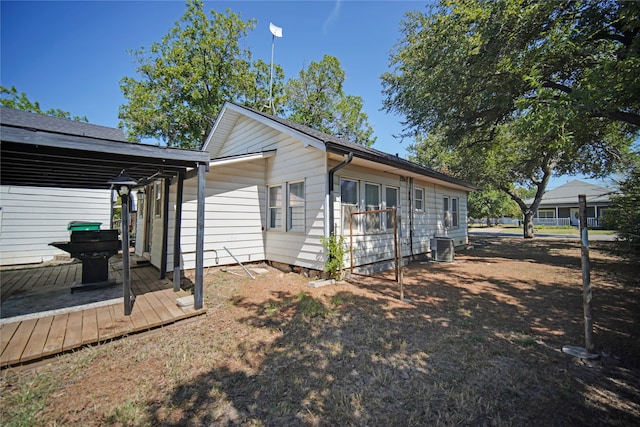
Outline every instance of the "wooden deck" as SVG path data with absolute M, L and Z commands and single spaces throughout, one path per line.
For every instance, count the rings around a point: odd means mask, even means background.
M 125 316 L 122 301 L 109 300 L 92 304 L 60 309 L 42 314 L 32 314 L 2 319 L 0 326 L 0 368 L 34 361 L 88 345 L 95 344 L 134 333 L 148 330 L 205 313 L 207 309 L 195 310 L 193 306 L 180 308 L 175 299 L 191 294 L 183 290 L 177 293 L 173 292 L 173 283 L 167 279 L 159 279 L 159 271 L 148 264 L 131 268 L 131 288 L 136 297 L 131 316 Z M 71 284 L 81 280 L 81 263 L 70 263 L 54 266 L 0 271 L 1 297 L 3 304 L 12 296 L 50 289 L 55 292 L 59 289 L 62 295 L 70 294 Z M 110 279 L 120 283 L 121 263 L 113 256 L 110 271 Z M 122 291 L 122 285 L 116 287 Z

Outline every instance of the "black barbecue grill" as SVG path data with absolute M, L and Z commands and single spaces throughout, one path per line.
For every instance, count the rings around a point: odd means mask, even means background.
M 84 290 L 112 285 L 109 281 L 108 275 L 109 271 L 109 258 L 117 254 L 121 247 L 121 242 L 118 238 L 118 230 L 104 229 L 106 230 L 83 230 L 71 231 L 70 242 L 54 242 L 49 244 L 70 253 L 71 257 L 79 259 L 82 264 L 82 286 L 76 286 L 72 287 L 71 291 L 78 290 Z

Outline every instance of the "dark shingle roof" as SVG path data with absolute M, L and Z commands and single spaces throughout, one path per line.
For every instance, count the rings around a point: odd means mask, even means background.
M 127 142 L 126 138 L 122 130 L 118 129 L 50 116 L 18 110 L 6 107 L 0 107 L 0 121 L 2 125 L 27 129 L 36 129 L 53 133 L 81 136 L 117 141 Z
M 588 203 L 606 203 L 610 202 L 610 196 L 616 192 L 611 189 L 579 180 L 573 180 L 551 190 L 546 191 L 542 198 L 541 205 L 556 205 L 569 204 L 578 205 L 578 195 L 582 194 L 586 195 Z M 531 205 L 533 199 L 529 199 L 524 202 Z
M 0 184 L 4 185 L 73 188 L 110 188 L 109 181 L 123 172 L 137 181 L 140 186 L 159 178 L 172 178 L 181 172 L 186 173 L 200 165 L 209 162 L 210 157 L 208 153 L 127 142 L 121 130 L 21 111 L 8 108 L 0 108 Z
M 320 141 L 326 146 L 327 150 L 339 153 L 344 153 L 353 152 L 355 156 L 422 175 L 465 187 L 471 190 L 480 190 L 480 188 L 470 183 L 450 176 L 401 158 L 396 155 L 389 154 L 364 145 L 354 143 L 316 130 L 304 125 L 285 119 L 245 106 L 233 103 L 233 105 L 247 110 L 295 130 Z

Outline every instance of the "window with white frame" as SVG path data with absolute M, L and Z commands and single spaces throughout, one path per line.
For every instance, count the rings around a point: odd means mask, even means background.
M 282 185 L 272 186 L 268 187 L 268 208 L 269 206 L 268 214 L 269 218 L 268 219 L 269 229 L 277 230 L 282 228 L 283 224 L 282 217 L 282 201 L 283 203 L 282 194 Z
M 459 226 L 459 211 L 458 207 L 459 203 L 459 199 L 457 198 L 451 198 L 451 222 L 452 228 L 458 228 Z
M 422 212 L 424 212 L 424 189 L 422 188 L 415 188 L 414 191 L 414 207 L 415 211 Z
M 305 190 L 304 181 L 298 182 L 288 183 L 287 220 L 287 231 L 305 231 Z
M 459 227 L 459 199 L 446 196 L 443 199 L 443 204 L 444 226 L 446 229 Z
M 386 209 L 397 208 L 398 206 L 398 189 L 393 187 L 385 187 L 385 203 Z M 387 211 L 386 218 L 386 227 L 389 231 L 394 229 L 394 223 L 395 219 L 393 214 Z M 399 214 L 399 212 L 396 213 Z
M 380 188 L 380 184 L 365 183 L 365 207 L 366 211 L 379 211 L 381 206 Z M 378 213 L 366 214 L 365 223 L 365 231 L 369 232 L 381 230 L 381 212 L 376 212 Z
M 539 210 L 538 211 L 538 218 L 551 219 L 555 218 L 555 210 L 553 209 L 541 209 Z
M 351 213 L 358 211 L 359 195 L 358 188 L 359 184 L 357 180 L 344 179 L 340 179 L 341 195 L 341 202 L 342 222 L 343 230 L 349 231 L 350 227 Z M 354 227 L 357 227 L 357 215 L 354 219 Z
M 449 229 L 451 226 L 451 214 L 449 206 L 449 201 L 450 201 L 449 197 L 444 196 L 446 197 L 443 197 L 443 217 L 444 225 L 445 229 Z
M 162 183 L 160 182 L 155 182 L 154 185 L 154 215 L 159 218 L 162 214 Z

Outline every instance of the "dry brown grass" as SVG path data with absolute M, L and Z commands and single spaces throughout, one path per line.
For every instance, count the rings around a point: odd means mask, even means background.
M 397 285 L 388 281 L 358 277 L 349 283 L 317 289 L 308 288 L 306 278 L 273 270 L 253 280 L 217 271 L 206 276 L 207 315 L 194 321 L 61 356 L 53 362 L 33 369 L 14 369 L 3 371 L 2 413 L 4 424 L 45 425 L 319 425 L 631 425 L 640 423 L 640 291 L 638 266 L 600 252 L 598 245 L 591 248 L 596 348 L 604 357 L 588 365 L 559 351 L 564 344 L 583 345 L 580 257 L 577 241 L 497 239 L 484 239 L 476 249 L 460 253 L 453 264 L 415 263 L 405 270 L 406 302 L 399 301 Z

